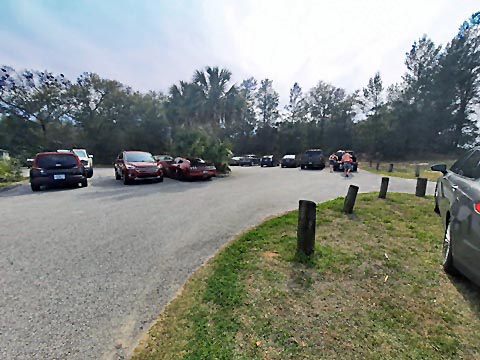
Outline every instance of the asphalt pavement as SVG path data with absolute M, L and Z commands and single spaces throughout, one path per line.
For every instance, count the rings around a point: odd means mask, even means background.
M 345 195 L 350 184 L 358 185 L 361 192 L 379 191 L 381 176 L 361 171 L 348 178 L 328 171 L 254 167 L 242 168 L 234 167 L 231 176 L 210 181 L 181 182 L 167 178 L 163 183 L 148 183 L 125 186 L 114 178 L 113 169 L 97 169 L 87 188 L 54 189 L 33 193 L 27 184 L 0 193 L 0 359 L 123 359 L 133 350 L 141 334 L 148 328 L 190 275 L 232 237 L 268 217 L 297 208 L 299 198 L 319 202 Z M 391 177 L 389 191 L 415 193 L 415 181 Z M 434 184 L 429 183 L 428 192 L 433 194 Z

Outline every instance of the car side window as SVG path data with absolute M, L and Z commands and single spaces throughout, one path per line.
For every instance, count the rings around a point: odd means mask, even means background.
M 469 178 L 475 178 L 475 179 L 480 177 L 480 152 L 479 150 L 475 150 L 463 163 L 459 165 L 459 170 L 458 174 Z
M 463 166 L 463 165 L 468 158 L 472 155 L 472 151 L 468 151 L 462 156 L 451 166 L 450 170 L 455 173 L 463 176 L 463 171 L 464 173 Z

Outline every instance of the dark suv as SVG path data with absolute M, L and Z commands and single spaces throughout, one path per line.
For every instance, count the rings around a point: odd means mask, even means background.
M 301 168 L 301 169 L 312 168 L 318 168 L 322 169 L 325 168 L 325 160 L 323 152 L 321 149 L 310 149 L 305 152 L 302 156 L 300 164 Z
M 79 159 L 78 156 L 73 153 L 67 152 L 45 152 L 36 154 L 31 170 L 30 168 L 30 182 L 32 191 L 36 191 L 40 190 L 41 186 L 70 185 L 76 185 L 80 184 L 84 187 L 88 187 L 88 183 L 86 171 Z
M 476 284 L 480 285 L 480 147 L 468 151 L 448 170 L 445 164 L 431 166 L 432 170 L 441 172 L 442 176 L 438 179 L 435 191 L 435 211 L 440 215 L 444 231 L 443 248 L 443 267 L 446 272 L 453 275 L 460 271 Z
M 278 161 L 274 155 L 266 155 L 262 157 L 260 161 L 260 165 L 261 167 L 265 166 L 270 167 L 278 166 Z

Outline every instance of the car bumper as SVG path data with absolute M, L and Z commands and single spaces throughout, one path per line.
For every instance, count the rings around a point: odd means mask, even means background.
M 74 184 L 77 184 L 82 182 L 86 180 L 86 177 L 82 175 L 71 175 L 65 174 L 65 179 L 54 179 L 54 175 L 44 176 L 40 176 L 32 178 L 31 176 L 30 181 L 30 183 L 37 186 L 50 185 Z
M 128 179 L 133 181 L 142 180 L 146 180 L 159 179 L 163 178 L 163 172 L 160 168 L 158 171 L 152 172 L 144 172 L 134 169 L 136 170 L 128 170 L 127 173 L 127 177 Z
M 190 172 L 186 175 L 192 178 L 208 178 L 212 177 L 216 175 L 216 170 L 190 170 Z

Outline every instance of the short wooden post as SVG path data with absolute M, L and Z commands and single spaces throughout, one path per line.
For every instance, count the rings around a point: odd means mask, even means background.
M 380 162 L 377 162 L 376 165 L 376 170 L 378 171 L 379 170 Z
M 353 210 L 355 204 L 356 198 L 359 188 L 359 187 L 354 185 L 350 185 L 348 191 L 347 195 L 345 198 L 343 210 L 345 213 L 350 214 L 354 211 Z
M 419 178 L 421 177 L 417 178 L 416 190 L 415 195 L 419 197 L 424 197 L 426 193 L 427 181 L 427 179 L 425 178 Z
M 310 255 L 314 252 L 315 240 L 316 218 L 316 205 L 314 202 L 306 200 L 300 200 L 299 203 L 298 221 L 297 236 L 297 253 L 302 253 L 306 255 Z
M 369 163 L 369 167 L 372 168 L 372 160 L 370 160 Z
M 388 172 L 393 172 L 394 166 L 394 164 L 392 163 L 389 164 Z
M 379 195 L 378 197 L 382 199 L 385 199 L 387 194 L 388 187 L 389 181 L 389 177 L 382 177 L 381 185 Z
M 415 167 L 415 177 L 417 177 L 417 179 L 420 175 L 420 165 L 416 164 Z

